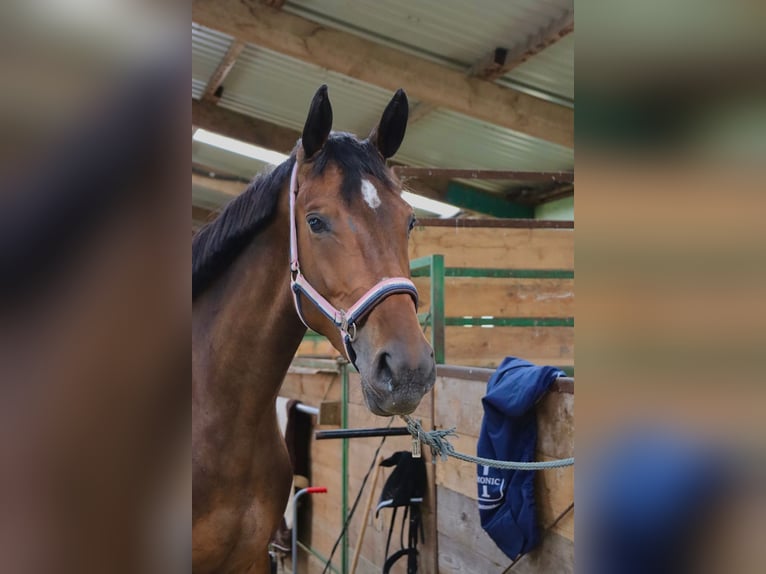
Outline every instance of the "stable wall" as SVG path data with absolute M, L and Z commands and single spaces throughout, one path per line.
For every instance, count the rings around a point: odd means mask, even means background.
M 517 220 L 427 220 L 425 225 L 419 225 L 412 232 L 409 244 L 410 260 L 434 254 L 444 254 L 445 267 L 457 267 L 544 270 L 574 270 L 574 230 L 563 223 Z M 574 279 L 460 278 L 448 276 L 445 280 L 445 314 L 449 317 L 471 316 L 563 318 L 574 317 Z M 565 367 L 574 367 L 574 327 L 480 327 L 448 326 L 445 330 L 445 363 L 495 368 L 506 355 L 514 355 L 537 363 Z M 337 351 L 324 339 L 305 340 L 298 352 L 299 356 L 338 356 Z M 429 278 L 415 278 L 420 296 L 418 313 L 427 313 L 430 305 Z
M 453 459 L 430 464 L 430 453 L 425 452 L 429 477 L 429 490 L 423 505 L 426 542 L 420 548 L 420 573 L 479 574 L 504 572 L 511 562 L 481 529 L 476 501 L 476 470 L 474 465 Z M 573 467 L 538 472 L 536 478 L 539 518 L 542 527 L 547 528 L 558 519 L 556 525 L 546 531 L 541 547 L 523 558 L 514 567 L 513 572 L 565 574 L 573 571 L 574 510 L 568 508 L 573 501 Z M 433 391 L 424 398 L 414 416 L 422 420 L 423 428 L 457 428 L 460 436 L 451 441 L 458 451 L 474 454 L 483 413 L 481 403 L 489 371 L 474 369 L 473 374 L 453 372 L 442 366 Z M 342 440 L 312 441 L 311 484 L 328 486 L 328 494 L 310 496 L 310 510 L 299 525 L 299 538 L 323 556 L 327 557 L 341 528 L 342 474 Z M 538 403 L 538 459 L 564 458 L 573 455 L 574 429 L 574 395 L 566 392 L 551 392 Z M 280 394 L 317 407 L 322 400 L 341 400 L 341 379 L 339 374 L 292 367 Z M 379 518 L 369 517 L 357 574 L 379 574 L 384 558 L 384 549 L 391 510 L 383 510 Z M 348 504 L 350 508 L 381 438 L 349 439 Z M 358 375 L 349 376 L 348 427 L 386 427 L 389 419 L 372 415 L 364 405 Z M 364 507 L 369 491 L 369 482 L 349 530 L 349 565 L 360 531 Z M 321 571 L 325 563 L 301 550 L 298 572 L 311 574 Z M 409 437 L 388 437 L 380 453 L 385 457 L 398 450 L 409 450 L 411 443 Z M 381 475 L 374 494 L 374 507 L 390 470 L 386 469 Z M 404 574 L 406 570 L 403 559 L 392 572 Z M 396 531 L 391 548 L 398 548 Z M 333 564 L 341 564 L 338 551 Z

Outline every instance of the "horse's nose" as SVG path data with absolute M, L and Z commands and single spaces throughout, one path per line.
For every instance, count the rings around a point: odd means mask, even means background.
M 408 394 L 412 392 L 418 392 L 422 395 L 429 390 L 435 380 L 435 368 L 433 351 L 430 345 L 424 340 L 414 345 L 395 340 L 390 342 L 379 350 L 375 358 L 374 371 L 377 381 L 387 383 L 387 392 Z

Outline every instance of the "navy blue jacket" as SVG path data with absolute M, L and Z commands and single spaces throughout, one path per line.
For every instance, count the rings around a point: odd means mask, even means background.
M 565 373 L 553 367 L 541 367 L 514 357 L 506 357 L 489 381 L 486 394 L 482 399 L 484 414 L 477 450 L 477 456 L 498 460 L 526 462 L 535 460 L 537 433 L 537 423 L 534 405 L 547 391 L 555 379 Z M 503 552 L 512 559 L 530 551 L 540 542 L 534 493 L 534 471 L 501 470 L 477 464 L 477 477 L 479 512 L 482 526 Z

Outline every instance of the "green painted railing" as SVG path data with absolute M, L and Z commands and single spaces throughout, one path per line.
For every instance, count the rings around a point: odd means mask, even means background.
M 417 314 L 421 325 L 429 327 L 436 364 L 443 364 L 445 360 L 445 327 L 450 326 L 482 327 L 486 328 L 501 327 L 574 327 L 574 317 L 513 317 L 481 316 L 446 317 L 444 304 L 445 294 L 445 277 L 543 279 L 574 279 L 574 271 L 563 269 L 511 269 L 489 268 L 445 267 L 443 255 L 436 254 L 412 260 L 410 266 L 412 277 L 430 277 L 430 295 L 431 307 L 428 313 Z M 573 367 L 568 367 L 568 374 L 573 375 Z

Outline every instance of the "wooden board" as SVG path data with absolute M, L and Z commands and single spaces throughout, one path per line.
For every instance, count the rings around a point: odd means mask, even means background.
M 553 524 L 554 520 L 565 511 L 574 499 L 574 467 L 566 467 L 536 472 L 536 499 L 540 526 L 547 526 Z M 437 488 L 447 488 L 475 502 L 477 497 L 476 468 L 475 464 L 453 459 L 444 462 L 438 461 L 436 465 L 436 480 Z M 472 455 L 476 454 L 477 437 L 463 435 L 450 441 L 457 451 Z M 574 539 L 573 522 L 563 520 L 553 528 L 556 532 L 570 539 Z M 444 505 L 444 501 L 439 499 L 439 513 L 450 512 Z M 553 459 L 538 452 L 537 460 L 550 460 Z
M 295 355 L 296 356 L 307 357 L 321 357 L 334 358 L 341 355 L 327 339 L 323 338 L 319 339 L 315 338 L 306 338 L 301 343 Z
M 574 280 L 548 279 L 467 278 L 446 277 L 445 282 L 445 315 L 449 317 L 478 316 L 513 317 L 574 317 Z M 419 313 L 429 312 L 430 304 L 430 278 L 421 277 L 413 280 L 419 291 Z
M 506 356 L 516 356 L 537 364 L 559 366 L 574 366 L 574 327 L 498 327 L 492 328 L 455 326 L 445 328 L 445 349 L 446 363 L 473 366 L 497 367 Z
M 409 243 L 409 254 L 411 259 L 442 253 L 445 257 L 445 266 L 452 267 L 535 269 L 574 269 L 574 231 L 569 229 L 529 229 L 416 227 L 412 232 Z
M 475 455 L 483 414 L 481 399 L 486 391 L 486 383 L 453 378 L 439 377 L 434 389 L 434 421 L 437 428 L 457 427 L 459 436 L 450 440 L 458 452 Z M 547 393 L 538 404 L 538 461 L 574 456 L 574 395 L 563 393 Z M 566 467 L 538 472 L 536 478 L 536 489 L 540 523 L 549 526 L 569 505 L 574 499 L 574 467 Z M 445 463 L 438 462 L 436 466 L 436 482 L 438 487 L 445 487 L 472 500 L 476 500 L 476 466 L 470 463 L 452 459 Z M 574 540 L 574 528 L 573 511 L 555 526 L 554 531 L 568 539 Z M 439 512 L 443 512 L 443 501 L 440 500 Z
M 445 574 L 503 573 L 513 561 L 500 550 L 482 528 L 475 502 L 449 489 L 438 487 L 440 509 L 438 522 L 439 534 L 439 572 Z M 531 574 L 568 574 L 574 571 L 574 546 L 573 542 L 553 532 L 545 532 L 543 536 L 540 546 L 520 559 L 511 572 Z

